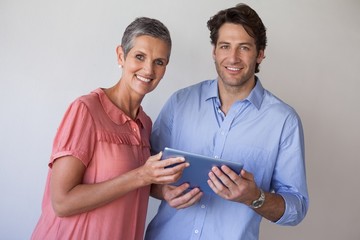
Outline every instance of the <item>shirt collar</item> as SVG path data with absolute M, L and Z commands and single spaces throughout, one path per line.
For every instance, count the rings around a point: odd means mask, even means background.
M 258 109 L 260 109 L 264 96 L 264 89 L 261 83 L 259 78 L 256 75 L 255 77 L 256 83 L 254 88 L 252 90 L 249 95 L 246 99 L 250 102 Z
M 213 80 L 215 81 L 210 81 L 209 83 L 209 87 L 205 93 L 204 94 L 205 100 L 207 100 L 213 98 L 219 98 L 218 93 L 218 87 L 217 80 Z
M 249 95 L 245 100 L 249 101 L 251 103 L 258 109 L 260 109 L 264 96 L 264 89 L 261 83 L 259 77 L 255 76 L 256 83 L 254 88 L 252 90 Z M 210 83 L 208 90 L 204 95 L 205 96 L 205 100 L 207 100 L 211 98 L 217 98 L 220 104 L 220 101 L 218 93 L 218 80 L 215 80 Z
M 118 125 L 122 125 L 126 123 L 128 121 L 132 121 L 132 119 L 128 116 L 112 102 L 111 101 L 105 93 L 103 89 L 99 88 L 95 90 L 94 89 L 93 93 L 97 94 L 99 98 L 101 104 L 104 110 L 108 116 L 114 123 Z M 136 123 L 141 127 L 143 127 L 143 123 L 142 123 L 146 115 L 145 114 L 141 106 L 140 106 L 138 114 L 135 120 Z

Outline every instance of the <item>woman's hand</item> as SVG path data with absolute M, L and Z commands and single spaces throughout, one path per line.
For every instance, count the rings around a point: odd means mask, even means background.
M 181 177 L 182 172 L 185 168 L 189 166 L 189 163 L 184 161 L 186 160 L 182 157 L 177 157 L 161 160 L 162 152 L 159 153 L 150 157 L 143 166 L 139 168 L 141 176 L 147 184 L 145 185 L 152 184 L 167 184 L 175 182 Z

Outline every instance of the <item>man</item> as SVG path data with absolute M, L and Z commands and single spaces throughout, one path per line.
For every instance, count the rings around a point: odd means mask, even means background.
M 281 225 L 296 225 L 305 217 L 308 207 L 308 196 L 305 173 L 303 132 L 301 122 L 295 110 L 263 88 L 259 78 L 255 75 L 259 70 L 259 66 L 265 56 L 266 38 L 266 29 L 256 12 L 247 5 L 240 4 L 235 7 L 220 11 L 207 22 L 213 47 L 213 56 L 218 76 L 217 80 L 208 80 L 178 91 L 166 103 L 154 125 L 152 137 L 152 147 L 155 152 L 162 150 L 165 146 L 204 155 L 244 163 L 244 168 L 239 175 L 226 166 L 220 168 L 214 167 L 209 174 L 208 184 L 217 196 L 204 195 L 197 187 L 189 192 L 187 183 L 178 187 L 166 185 L 152 185 L 152 196 L 163 200 L 157 214 L 147 228 L 146 240 L 189 239 L 224 239 L 228 240 L 237 239 L 249 240 L 258 239 L 260 222 L 262 217 Z

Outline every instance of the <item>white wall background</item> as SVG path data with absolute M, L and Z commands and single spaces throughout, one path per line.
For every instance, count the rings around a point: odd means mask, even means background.
M 112 86 L 119 78 L 120 73 L 116 62 L 115 47 L 119 43 L 125 27 L 137 16 L 155 17 L 164 22 L 170 30 L 173 38 L 173 48 L 171 61 L 166 74 L 159 87 L 145 98 L 142 106 L 154 120 L 167 97 L 175 90 L 203 80 L 215 77 L 206 21 L 220 9 L 233 6 L 239 1 L 201 0 L 104 1 L 84 0 L 73 1 L 19 0 L 0 0 L 0 225 L 0 239 L 28 239 L 38 219 L 53 137 L 60 120 L 70 102 L 75 98 L 96 88 Z M 259 74 L 264 86 L 296 108 L 302 118 L 306 137 L 306 161 L 310 199 L 310 209 L 305 220 L 298 227 L 281 227 L 262 221 L 261 239 L 297 239 L 360 240 L 360 178 L 359 174 L 360 164 L 360 110 L 359 106 L 360 70 L 360 0 L 299 0 L 295 1 L 279 0 L 245 1 L 259 13 L 268 29 L 268 49 Z M 152 199 L 149 208 L 149 219 L 154 215 L 158 202 Z

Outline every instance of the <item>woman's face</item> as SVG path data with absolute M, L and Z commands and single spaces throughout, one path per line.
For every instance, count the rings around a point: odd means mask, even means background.
M 124 81 L 129 90 L 143 96 L 155 89 L 158 84 L 164 75 L 169 60 L 168 58 L 170 51 L 170 49 L 166 42 L 160 39 L 144 35 L 135 38 L 133 42 L 133 48 L 128 53 L 125 60 L 124 51 L 120 45 L 117 49 L 118 59 L 119 65 L 123 66 L 123 71 L 121 81 Z

